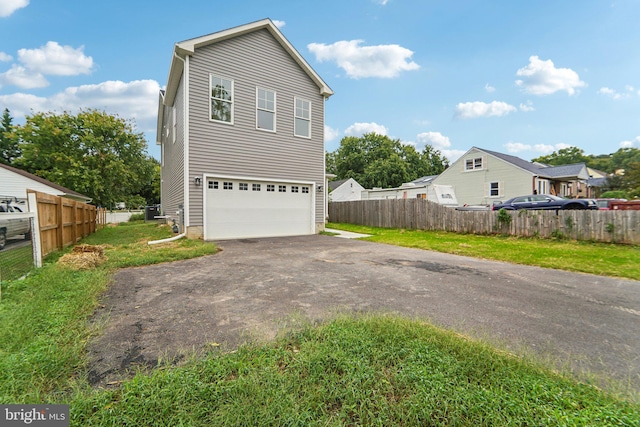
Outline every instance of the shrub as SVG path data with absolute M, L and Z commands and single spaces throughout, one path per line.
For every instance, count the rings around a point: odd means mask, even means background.
M 129 219 L 129 222 L 136 221 L 144 221 L 145 219 L 145 214 L 143 213 L 138 213 L 136 214 L 132 214 Z

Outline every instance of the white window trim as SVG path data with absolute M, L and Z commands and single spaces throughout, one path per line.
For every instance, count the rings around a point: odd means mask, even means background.
M 267 89 L 263 87 L 256 87 L 256 120 L 255 125 L 257 130 L 268 132 L 275 133 L 277 129 L 277 94 L 275 90 Z M 265 108 L 259 108 L 259 90 L 267 91 L 268 92 L 272 92 L 274 97 L 274 107 L 273 111 L 269 110 Z M 258 113 L 260 110 L 274 113 L 273 114 L 273 130 L 264 128 L 260 128 L 258 125 Z
M 312 133 L 312 101 L 303 98 L 294 97 L 294 106 L 293 104 L 294 112 L 294 122 L 293 126 L 294 130 L 294 136 L 300 138 L 311 139 Z M 306 118 L 297 116 L 296 111 L 296 105 L 298 100 L 306 102 L 309 104 L 309 118 L 307 119 Z M 296 123 L 295 123 L 298 118 L 303 120 L 308 120 L 309 126 L 309 132 L 308 136 L 304 135 L 300 135 L 296 134 Z
M 216 74 L 212 73 L 209 73 L 209 84 L 208 88 L 209 92 L 208 100 L 209 104 L 209 121 L 211 122 L 232 125 L 234 124 L 235 96 L 235 83 L 233 79 Z M 231 118 L 229 122 L 220 120 L 212 119 L 212 111 L 211 102 L 212 98 L 211 91 L 212 93 L 211 81 L 212 77 L 214 77 L 231 81 L 231 100 L 229 101 L 231 105 Z
M 172 108 L 171 106 L 172 132 L 171 130 L 172 136 L 172 143 L 175 144 L 177 137 L 176 135 L 177 131 L 177 125 L 176 108 L 174 105 Z
M 487 169 L 485 168 L 486 160 L 485 156 L 476 156 L 478 157 L 468 158 L 464 159 L 463 165 L 464 171 L 465 172 L 470 172 L 482 170 Z M 467 163 L 470 159 L 473 163 L 473 167 L 469 169 L 468 167 L 467 169 Z M 475 167 L 476 160 L 477 160 L 480 159 L 481 163 L 481 167 Z
M 487 183 L 486 188 L 486 197 L 491 198 L 499 198 L 504 196 L 504 185 L 503 181 L 492 181 Z M 492 186 L 495 183 L 499 184 L 498 185 L 498 193 L 497 195 L 493 195 L 491 194 Z

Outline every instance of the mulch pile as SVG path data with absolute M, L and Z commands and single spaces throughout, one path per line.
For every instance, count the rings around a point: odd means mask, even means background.
M 74 247 L 71 253 L 63 255 L 58 261 L 58 263 L 76 270 L 86 270 L 94 268 L 106 262 L 107 258 L 104 254 L 104 246 L 83 244 Z

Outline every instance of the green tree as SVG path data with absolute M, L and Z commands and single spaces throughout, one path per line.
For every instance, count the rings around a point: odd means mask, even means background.
M 134 196 L 141 196 L 137 201 L 146 200 L 141 195 L 153 194 L 152 186 L 158 174 L 157 162 L 146 153 L 147 144 L 142 133 L 136 133 L 131 122 L 104 112 L 89 109 L 82 111 L 75 116 L 65 112 L 61 114 L 49 113 L 36 113 L 27 117 L 24 125 L 15 127 L 14 131 L 20 141 L 22 156 L 14 161 L 18 167 L 56 183 L 91 197 L 96 205 L 109 207 L 120 201 L 132 201 Z
M 564 165 L 585 162 L 585 163 L 590 159 L 585 155 L 583 150 L 577 147 L 568 147 L 554 152 L 551 154 L 532 159 L 532 161 L 551 165 Z
M 397 139 L 392 139 L 387 136 L 374 133 L 369 133 L 359 137 L 350 136 L 342 138 L 339 149 L 332 153 L 327 153 L 327 164 L 331 167 L 328 171 L 337 175 L 337 179 L 353 178 L 366 188 L 381 187 L 386 188 L 399 186 L 404 183 L 426 175 L 435 175 L 441 173 L 448 165 L 447 161 L 438 150 L 428 145 L 420 154 L 413 146 L 403 144 Z
M 0 120 L 0 163 L 8 164 L 8 165 L 12 164 L 15 159 L 20 156 L 20 150 L 17 139 L 12 131 L 14 127 L 12 123 L 13 119 L 10 114 L 9 110 L 5 107 Z

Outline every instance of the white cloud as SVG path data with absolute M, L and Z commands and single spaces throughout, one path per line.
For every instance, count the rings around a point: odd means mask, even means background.
M 119 81 L 107 81 L 99 84 L 71 87 L 48 98 L 34 96 L 30 94 L 18 93 L 7 95 L 0 95 L 0 105 L 8 107 L 14 118 L 21 118 L 30 112 L 63 111 L 77 111 L 82 108 L 93 108 L 106 111 L 111 114 L 116 114 L 125 119 L 135 119 L 138 130 L 147 132 L 155 130 L 159 84 L 153 80 L 139 80 L 126 83 Z
M 28 89 L 41 88 L 50 85 L 43 75 L 37 72 L 34 72 L 23 67 L 13 64 L 11 69 L 10 69 L 4 73 L 0 74 L 0 83 L 7 85 L 12 85 L 24 89 Z
M 426 145 L 430 145 L 437 149 L 441 150 L 447 148 L 451 146 L 451 142 L 449 138 L 443 135 L 439 132 L 424 132 L 417 135 L 417 142 L 422 146 Z
M 524 112 L 528 112 L 535 111 L 535 109 L 531 101 L 527 101 L 527 103 L 526 104 L 522 103 L 519 104 L 519 107 L 520 111 Z
M 276 27 L 280 29 L 284 27 L 286 24 L 286 22 L 281 20 L 274 20 L 272 21 Z
M 22 119 L 31 112 L 47 111 L 47 98 L 35 96 L 35 95 L 23 93 L 15 93 L 8 95 L 0 95 L 0 104 L 9 109 L 13 118 L 16 119 Z
M 13 14 L 17 10 L 25 7 L 29 5 L 29 0 L 0 0 L 0 17 L 7 17 Z
M 353 40 L 349 41 L 339 41 L 330 45 L 319 43 L 311 43 L 307 47 L 316 57 L 318 62 L 333 61 L 346 72 L 348 77 L 356 79 L 369 77 L 384 78 L 393 78 L 398 76 L 402 71 L 417 70 L 419 65 L 411 61 L 412 51 L 397 45 L 360 46 L 364 40 Z
M 13 57 L 10 55 L 4 52 L 1 52 L 0 50 L 0 61 L 4 62 L 8 62 L 13 60 Z
M 510 154 L 511 153 L 517 153 L 519 152 L 531 150 L 531 145 L 521 143 L 517 142 L 509 142 L 505 144 L 504 145 L 504 146 Z
M 597 93 L 610 97 L 615 100 L 625 99 L 630 97 L 634 90 L 635 89 L 631 86 L 628 85 L 625 87 L 626 93 L 620 93 L 613 89 L 607 87 L 603 87 L 598 90 Z
M 360 136 L 365 134 L 374 132 L 381 135 L 388 135 L 388 131 L 386 127 L 373 122 L 371 123 L 355 123 L 347 128 L 345 131 L 345 134 L 351 136 Z
M 82 74 L 90 74 L 93 67 L 93 61 L 92 57 L 84 55 L 84 45 L 76 49 L 70 46 L 60 46 L 57 42 L 49 41 L 46 45 L 36 49 L 20 49 L 18 52 L 18 59 L 28 69 L 47 75 L 53 75 L 70 76 Z
M 447 150 L 449 149 L 440 150 L 440 152 L 448 159 L 450 163 L 452 163 L 459 159 L 462 155 L 466 153 L 466 151 L 462 150 L 455 149 Z
M 633 140 L 624 141 L 620 142 L 619 147 L 622 148 L 632 148 L 636 146 L 640 147 L 640 136 L 636 136 Z
M 494 101 L 490 103 L 486 103 L 477 101 L 473 102 L 459 103 L 455 108 L 454 117 L 461 119 L 469 119 L 481 117 L 503 116 L 518 110 L 513 106 L 504 102 Z
M 538 56 L 530 56 L 528 65 L 518 70 L 516 75 L 523 78 L 516 81 L 516 84 L 522 87 L 525 92 L 536 95 L 545 95 L 554 93 L 558 91 L 565 91 L 570 95 L 576 94 L 576 89 L 586 86 L 586 83 L 580 80 L 579 75 L 574 71 L 568 68 L 556 68 L 551 60 L 540 60 Z
M 496 90 L 495 87 L 491 86 L 487 83 L 486 85 L 485 83 L 485 88 L 486 92 L 491 93 L 495 91 Z
M 324 141 L 326 142 L 331 141 L 335 139 L 339 136 L 339 130 L 331 128 L 331 127 L 325 124 L 324 127 Z
M 533 150 L 544 154 L 553 153 L 551 152 L 557 151 L 561 149 L 569 148 L 571 146 L 570 145 L 563 143 L 558 143 L 554 145 L 544 144 L 536 144 L 533 146 Z
M 375 2 L 379 4 L 384 6 L 385 5 L 388 3 L 388 0 L 375 0 Z

